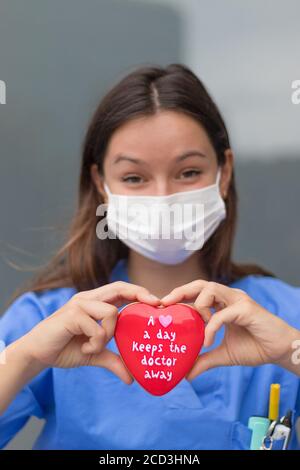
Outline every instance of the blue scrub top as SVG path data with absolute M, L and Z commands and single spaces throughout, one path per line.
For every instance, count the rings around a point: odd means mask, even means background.
M 267 416 L 269 388 L 271 383 L 281 383 L 280 415 L 285 414 L 288 409 L 293 409 L 297 418 L 300 413 L 300 381 L 297 376 L 277 366 L 271 364 L 257 367 L 220 367 L 207 371 L 190 382 L 184 379 L 170 392 L 160 397 L 150 395 L 136 381 L 128 386 L 106 368 L 84 366 L 70 369 L 46 368 L 21 390 L 0 419 L 0 448 L 4 447 L 26 423 L 31 415 L 45 420 L 45 426 L 34 445 L 34 449 L 234 449 L 249 449 L 251 431 L 247 428 L 248 418 L 253 415 Z M 38 323 L 66 303 L 77 290 L 70 288 L 58 288 L 39 293 L 27 292 L 14 301 L 0 320 L 0 337 L 7 345 L 26 333 Z M 300 329 L 300 289 L 270 277 L 250 275 L 230 285 L 244 290 L 257 302 L 295 327 Z M 112 272 L 111 281 L 122 280 L 129 282 L 126 261 L 120 260 Z M 295 431 L 289 448 L 300 449 Z M 106 346 L 113 351 L 118 352 L 114 337 Z M 218 332 L 214 347 L 221 342 L 224 333 L 224 328 Z

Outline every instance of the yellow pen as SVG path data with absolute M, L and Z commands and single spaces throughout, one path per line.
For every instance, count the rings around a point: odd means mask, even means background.
M 279 415 L 280 394 L 280 384 L 271 384 L 270 388 L 269 403 L 269 419 L 271 422 L 278 419 Z

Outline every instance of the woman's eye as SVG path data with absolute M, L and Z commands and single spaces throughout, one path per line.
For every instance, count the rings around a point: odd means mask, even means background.
M 142 182 L 142 178 L 140 176 L 136 175 L 129 175 L 127 176 L 122 178 L 122 181 L 128 183 L 138 183 Z
M 202 174 L 200 170 L 192 169 L 189 170 L 184 171 L 180 174 L 180 178 L 190 178 L 200 175 L 198 174 Z

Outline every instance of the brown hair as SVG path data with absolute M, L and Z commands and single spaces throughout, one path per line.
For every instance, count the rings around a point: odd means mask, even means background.
M 31 282 L 30 289 L 36 291 L 53 288 L 71 286 L 80 291 L 93 288 L 109 282 L 110 273 L 118 260 L 128 255 L 128 248 L 118 239 L 99 240 L 96 235 L 96 226 L 99 221 L 96 216 L 96 208 L 102 201 L 91 178 L 91 165 L 96 163 L 100 172 L 103 172 L 103 163 L 108 142 L 114 131 L 124 123 L 135 118 L 154 114 L 161 109 L 176 110 L 187 114 L 197 120 L 206 131 L 216 152 L 219 165 L 224 165 L 224 151 L 230 147 L 229 136 L 223 119 L 215 103 L 198 77 L 183 64 L 171 64 L 165 68 L 158 66 L 143 66 L 130 73 L 119 81 L 102 99 L 92 119 L 84 141 L 79 193 L 78 207 L 71 225 L 67 241 L 53 258 Z M 229 283 L 249 274 L 273 275 L 273 274 L 255 265 L 236 265 L 231 260 L 237 213 L 237 197 L 234 174 L 233 173 L 226 201 L 227 217 L 202 249 L 202 256 L 211 279 Z

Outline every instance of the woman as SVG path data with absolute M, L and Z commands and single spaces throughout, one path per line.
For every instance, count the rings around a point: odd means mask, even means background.
M 299 381 L 297 365 L 291 358 L 299 336 L 300 318 L 300 289 L 287 285 L 260 267 L 236 265 L 231 261 L 231 255 L 236 219 L 236 194 L 233 166 L 233 156 L 226 127 L 215 104 L 198 78 L 185 66 L 174 64 L 165 67 L 142 67 L 124 78 L 103 98 L 90 124 L 84 145 L 78 209 L 67 242 L 47 268 L 35 280 L 28 291 L 19 296 L 0 320 L 0 336 L 6 344 L 6 364 L 1 365 L 0 418 L 0 443 L 3 447 L 32 415 L 46 419 L 46 424 L 34 447 L 40 449 L 248 449 L 252 432 L 246 427 L 250 415 L 267 415 L 269 387 L 272 382 L 279 382 L 282 388 L 281 415 L 289 408 L 299 414 Z M 181 301 L 193 302 L 207 323 L 205 339 L 206 354 L 201 355 L 188 376 L 166 395 L 155 397 L 145 392 L 132 378 L 120 359 L 113 335 L 119 306 L 134 301 L 140 301 L 159 306 Z M 192 239 L 164 240 L 143 240 L 142 235 L 153 229 L 151 223 L 138 229 L 138 238 L 129 228 L 127 214 L 116 209 L 121 199 L 130 205 L 143 202 L 146 212 L 156 201 L 160 210 L 162 203 L 174 201 L 181 207 L 186 202 L 200 202 L 204 210 L 197 220 L 199 229 Z M 97 206 L 104 202 L 108 203 L 107 219 L 96 217 Z M 107 237 L 97 224 L 105 220 L 108 225 Z M 189 216 L 180 228 L 192 224 Z M 295 435 L 290 447 L 298 448 Z M 237 367 L 214 367 L 223 365 L 237 365 Z M 211 307 L 218 311 L 211 317 Z

